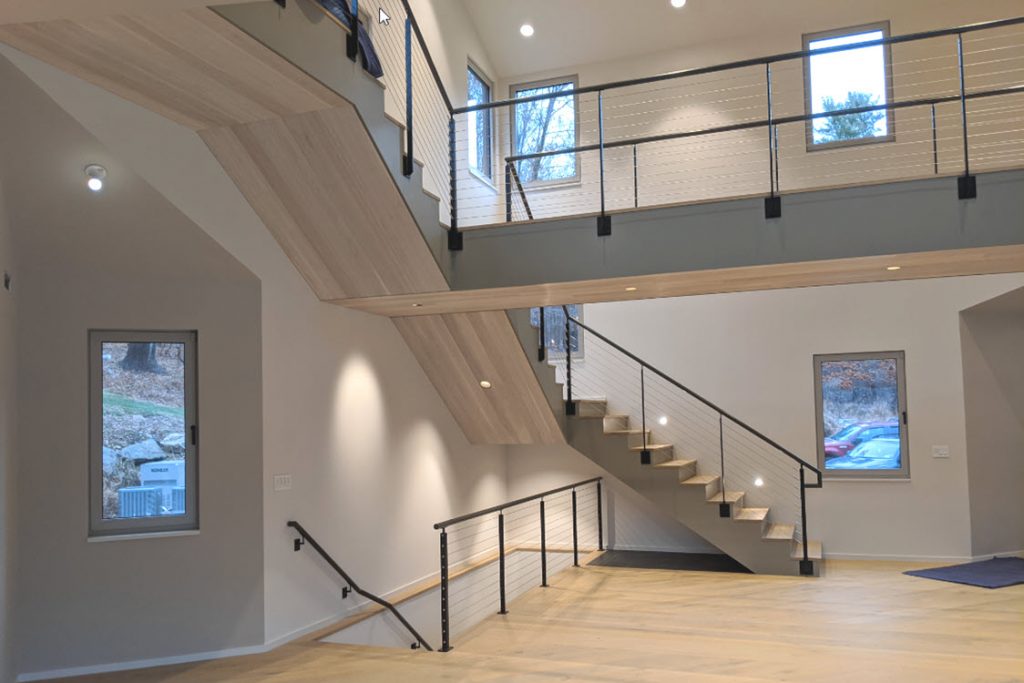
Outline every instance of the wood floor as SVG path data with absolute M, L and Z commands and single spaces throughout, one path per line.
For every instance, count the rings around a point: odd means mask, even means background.
M 549 589 L 535 589 L 510 605 L 510 615 L 492 617 L 455 643 L 455 651 L 445 654 L 317 644 L 287 646 L 270 654 L 209 663 L 78 679 L 114 683 L 224 682 L 316 683 L 331 681 L 538 681 L 663 682 L 692 681 L 739 682 L 767 681 L 920 682 L 1024 682 L 1024 586 L 989 590 L 902 576 L 901 570 L 924 565 L 832 561 L 818 579 L 712 573 L 592 567 L 562 571 Z

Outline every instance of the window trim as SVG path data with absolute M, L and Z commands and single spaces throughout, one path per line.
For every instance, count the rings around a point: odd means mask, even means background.
M 492 189 L 496 190 L 495 179 L 496 164 L 499 153 L 497 145 L 495 108 L 476 112 L 475 114 L 486 113 L 490 120 L 490 145 L 491 149 L 489 175 L 481 173 L 469 162 L 467 150 L 467 167 L 471 175 L 483 182 Z M 496 89 L 495 81 L 488 76 L 471 58 L 467 58 L 467 70 L 472 72 L 482 82 L 487 85 L 491 94 L 491 102 L 493 100 Z M 468 145 L 469 127 L 467 123 L 466 129 Z
M 860 480 L 910 480 L 910 470 L 909 423 L 907 417 L 907 403 L 905 351 L 882 351 L 875 352 L 840 353 L 832 354 L 817 354 L 813 356 L 813 367 L 817 463 L 825 479 Z M 823 401 L 821 381 L 821 363 L 835 361 L 877 360 L 896 359 L 898 415 L 900 426 L 900 442 L 901 468 L 897 470 L 878 470 L 856 469 L 845 470 L 827 469 L 824 448 Z
M 581 117 L 579 103 L 579 95 L 574 93 L 579 87 L 579 78 L 577 73 L 560 77 L 518 83 L 509 85 L 509 93 L 510 99 L 515 100 L 517 91 L 522 90 L 571 83 L 573 92 L 574 134 L 573 147 L 580 147 L 580 127 Z M 580 156 L 576 151 L 575 156 L 575 172 L 573 176 L 556 180 L 544 181 L 524 181 L 523 186 L 537 189 L 544 188 L 554 188 L 581 184 L 582 172 Z M 509 142 L 510 156 L 514 156 L 516 152 L 516 127 L 517 105 L 513 104 L 510 108 Z
M 888 135 L 821 143 L 814 143 L 813 119 L 808 119 L 805 123 L 806 152 L 854 147 L 895 141 L 896 129 L 896 109 L 888 109 L 887 114 Z M 810 43 L 820 40 L 873 31 L 882 31 L 884 39 L 890 37 L 890 20 L 885 20 L 866 24 L 803 34 L 802 39 L 803 51 L 810 51 Z M 891 104 L 895 101 L 892 64 L 892 46 L 887 44 L 882 46 L 886 86 L 886 103 Z M 803 73 L 805 114 L 809 116 L 813 113 L 813 107 L 811 75 L 811 55 L 803 58 Z
M 188 433 L 193 429 L 198 430 L 198 335 L 196 331 L 88 330 L 88 384 L 89 424 L 88 447 L 89 493 L 88 538 L 92 539 L 131 535 L 165 535 L 169 532 L 199 531 L 198 458 L 198 443 L 193 443 Z M 133 342 L 182 343 L 185 348 L 185 425 L 186 429 L 185 474 L 186 498 L 185 515 L 108 520 L 103 518 L 103 451 L 103 405 L 102 347 L 104 343 L 129 343 Z
M 554 350 L 548 347 L 546 343 L 539 337 L 540 331 L 540 325 L 533 325 L 532 318 L 532 311 L 535 309 L 546 308 L 560 308 L 560 306 L 547 306 L 543 307 L 537 306 L 528 309 L 528 317 L 530 322 L 530 326 L 537 331 L 539 344 L 543 345 L 546 351 L 546 357 L 550 360 L 555 360 L 564 359 L 567 354 L 563 352 Z M 577 337 L 578 343 L 578 348 L 570 353 L 573 359 L 580 360 L 584 358 L 585 350 L 585 337 L 582 328 L 578 328 L 578 333 Z M 584 305 L 581 303 L 577 304 L 570 304 L 567 306 L 576 306 L 576 319 L 582 323 L 584 314 Z M 564 331 L 562 335 L 564 338 Z

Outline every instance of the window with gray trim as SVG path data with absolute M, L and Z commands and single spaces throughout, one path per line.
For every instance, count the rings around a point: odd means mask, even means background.
M 893 101 L 893 94 L 890 45 L 876 45 L 809 56 L 804 59 L 805 106 L 807 114 L 823 114 L 887 104 Z M 807 145 L 809 150 L 894 140 L 894 111 L 884 109 L 820 117 L 808 121 L 806 125 Z M 803 35 L 803 50 L 821 50 L 883 39 L 889 36 L 889 22 L 871 24 Z
M 198 529 L 198 511 L 196 357 L 196 332 L 90 331 L 89 336 L 90 445 L 89 449 L 90 493 L 90 537 Z
M 568 94 L 518 103 L 512 107 L 512 147 L 514 155 L 525 155 L 569 149 L 578 146 L 579 136 L 577 95 Z M 571 182 L 579 178 L 578 154 L 566 153 L 524 159 L 516 162 L 516 170 L 522 183 L 532 185 Z M 511 97 L 515 99 L 528 99 L 540 96 L 575 91 L 577 84 L 576 77 L 565 77 L 511 86 Z
M 815 355 L 814 360 L 818 461 L 826 477 L 883 478 L 909 478 L 909 468 L 904 351 Z

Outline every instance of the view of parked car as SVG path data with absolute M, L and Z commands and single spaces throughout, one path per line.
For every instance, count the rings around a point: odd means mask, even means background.
M 824 450 L 826 459 L 836 458 L 849 455 L 856 448 L 862 444 L 881 438 L 890 439 L 899 439 L 899 424 L 895 421 L 884 422 L 854 423 L 846 426 L 831 436 L 824 439 Z M 832 467 L 831 461 L 827 466 Z
M 851 451 L 849 455 L 828 460 L 827 469 L 846 469 L 871 470 L 900 469 L 901 464 L 900 453 L 900 441 L 898 435 L 894 438 L 882 437 L 863 442 Z

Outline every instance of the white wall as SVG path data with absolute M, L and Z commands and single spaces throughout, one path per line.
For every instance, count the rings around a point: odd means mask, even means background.
M 266 641 L 273 644 L 339 615 L 349 607 L 339 603 L 338 586 L 325 566 L 308 551 L 294 555 L 287 520 L 301 521 L 366 589 L 384 594 L 437 572 L 437 538 L 432 522 L 498 502 L 505 497 L 505 450 L 499 447 L 471 447 L 390 321 L 319 302 L 196 134 L 22 55 L 16 61 L 108 147 L 252 271 L 260 279 L 262 295 L 264 506 Z M 274 493 L 272 476 L 285 473 L 293 475 L 293 490 Z
M 906 350 L 911 480 L 907 481 L 826 481 L 824 489 L 809 492 L 808 526 L 811 538 L 824 540 L 827 555 L 884 558 L 964 558 L 972 555 L 959 311 L 1024 284 L 1024 275 L 1014 274 L 757 292 L 591 305 L 585 306 L 586 323 L 812 462 L 815 444 L 812 355 L 823 353 Z M 949 445 L 952 456 L 947 460 L 931 458 L 931 445 Z
M 10 292 L 0 288 L 0 681 L 13 680 L 14 667 L 13 660 L 14 649 L 13 614 L 15 548 L 14 537 L 14 458 L 14 431 L 16 424 L 16 374 L 14 290 L 14 282 Z M 5 271 L 15 278 L 18 273 L 14 259 L 13 243 L 7 218 L 3 189 L 0 184 L 0 278 Z

